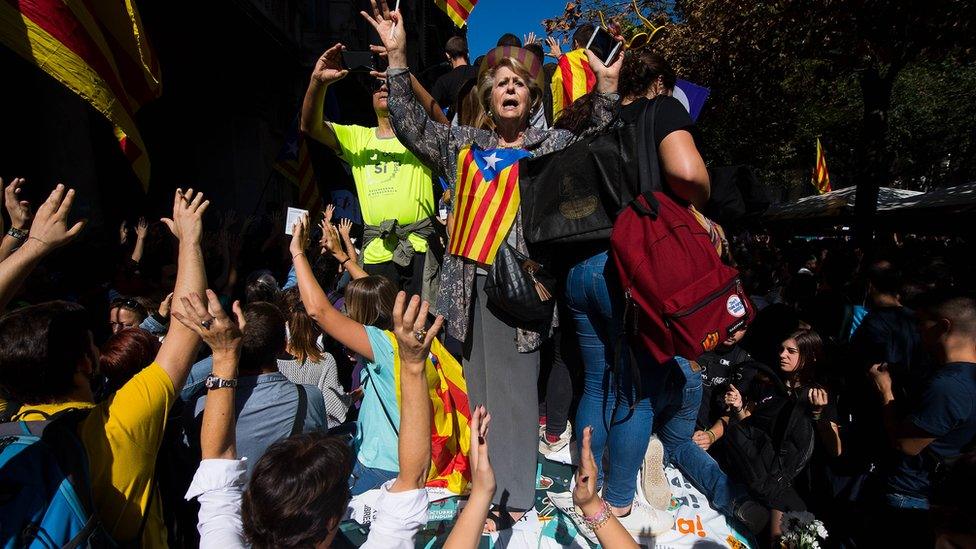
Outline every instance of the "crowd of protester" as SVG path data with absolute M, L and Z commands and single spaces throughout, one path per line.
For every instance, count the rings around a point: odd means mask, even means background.
M 487 265 L 450 253 L 460 155 L 471 146 L 539 157 L 637 119 L 650 104 L 658 108 L 652 137 L 666 190 L 682 203 L 704 208 L 711 185 L 688 112 L 671 95 L 676 78 L 667 61 L 647 49 L 626 52 L 609 66 L 582 50 L 594 28 L 578 28 L 569 54 L 549 39 L 547 54 L 533 37 L 502 36 L 497 48 L 471 63 L 464 39 L 452 38 L 445 47 L 451 70 L 427 92 L 406 66 L 406 34 L 396 12 L 376 3 L 366 17 L 383 43 L 372 47 L 389 65 L 370 80 L 377 127 L 346 126 L 326 119 L 323 105 L 329 85 L 347 76 L 336 44 L 317 61 L 303 105 L 301 129 L 350 164 L 363 214 L 361 227 L 325 208 L 322 222 L 303 216 L 284 234 L 284 215 L 239 218 L 234 211 L 215 212 L 200 191 L 176 189 L 168 218 L 121 223 L 118 241 L 89 272 L 67 277 L 71 262 L 84 257 L 88 243 L 74 241 L 86 222 L 68 222 L 76 192 L 59 184 L 40 205 L 23 199 L 28 182 L 16 178 L 3 188 L 9 230 L 0 244 L 0 405 L 6 436 L 42 422 L 68 426 L 81 446 L 98 527 L 83 531 L 92 543 L 218 547 L 328 547 L 336 537 L 350 499 L 373 490 L 380 493 L 366 546 L 410 548 L 427 520 L 432 411 L 424 368 L 436 337 L 461 361 L 470 404 L 469 496 L 444 546 L 476 547 L 483 533 L 510 530 L 535 505 L 537 461 L 574 445 L 580 450 L 573 492 L 581 533 L 607 547 L 635 546 L 634 536 L 664 533 L 675 525 L 665 465 L 675 465 L 729 521 L 767 547 L 778 543 L 784 512 L 810 511 L 827 526 L 829 546 L 892 545 L 966 547 L 976 533 L 971 495 L 976 431 L 976 301 L 962 289 L 972 273 L 968 243 L 949 239 L 906 239 L 863 251 L 844 238 L 808 241 L 751 228 L 725 241 L 727 260 L 738 268 L 754 308 L 749 324 L 700 357 L 676 357 L 661 364 L 621 337 L 622 300 L 605 243 L 546 254 L 528 245 L 521 214 L 510 221 L 510 231 L 486 236 L 546 264 L 559 280 L 551 323 L 526 323 L 492 304 Z M 553 104 L 559 89 L 555 60 L 574 53 L 588 60 L 593 79 L 590 93 Z M 57 527 L 39 522 L 26 536 L 39 538 Z M 624 355 L 637 357 L 637 370 L 624 366 Z

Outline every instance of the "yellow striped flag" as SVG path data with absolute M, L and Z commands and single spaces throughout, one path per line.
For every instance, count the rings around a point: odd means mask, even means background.
M 464 27 L 469 16 L 477 3 L 478 0 L 435 0 L 435 4 L 449 16 L 458 28 Z
M 586 53 L 584 49 L 577 49 L 562 55 L 558 61 L 557 68 L 552 77 L 551 86 L 553 101 L 553 120 L 558 119 L 562 111 L 570 106 L 575 100 L 591 91 L 596 83 L 596 78 L 590 67 Z
M 0 42 L 83 98 L 112 122 L 116 136 L 123 151 L 144 189 L 149 188 L 150 164 L 144 143 L 132 117 L 138 109 L 161 94 L 161 78 L 159 66 L 142 26 L 141 20 L 133 0 L 0 0 Z
M 519 160 L 530 155 L 521 149 L 481 149 L 474 146 L 466 146 L 459 151 L 457 180 L 455 194 L 454 222 L 448 252 L 454 255 L 467 258 L 486 265 L 491 265 L 500 246 L 507 236 L 515 219 L 520 201 L 518 182 Z
M 832 190 L 824 153 L 820 140 L 817 137 L 816 149 L 817 147 L 816 162 L 812 176 L 812 183 L 821 195 Z
M 426 363 L 425 373 L 433 410 L 431 433 L 431 465 L 426 486 L 446 489 L 460 495 L 466 491 L 471 475 L 468 457 L 470 446 L 470 410 L 466 385 L 461 366 L 436 338 L 431 346 L 431 354 Z M 386 331 L 394 350 L 394 372 L 397 402 L 401 403 L 401 388 L 400 361 L 396 337 L 392 332 Z

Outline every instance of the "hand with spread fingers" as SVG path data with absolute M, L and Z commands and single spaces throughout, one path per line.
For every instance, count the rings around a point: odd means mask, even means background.
M 562 54 L 561 47 L 559 39 L 552 36 L 547 36 L 545 42 L 548 48 L 547 55 L 558 59 Z
M 135 227 L 135 231 L 137 239 L 143 240 L 147 237 L 148 233 L 148 229 L 149 225 L 145 217 L 140 217 Z
M 415 295 L 407 302 L 406 293 L 401 291 L 397 296 L 393 312 L 394 332 L 398 342 L 399 353 L 403 367 L 418 368 L 422 371 L 429 355 L 432 343 L 443 324 L 443 317 L 439 315 L 429 329 L 425 326 L 429 310 L 429 303 L 425 301 L 421 302 L 420 297 Z
M 209 200 L 204 200 L 203 192 L 195 192 L 192 188 L 184 191 L 178 188 L 174 194 L 173 218 L 162 218 L 161 220 L 170 230 L 175 237 L 179 240 L 181 245 L 199 245 L 202 237 L 203 228 L 202 217 L 210 203 Z
M 80 233 L 86 224 L 87 220 L 82 220 L 75 223 L 69 228 L 67 219 L 74 201 L 75 193 L 73 189 L 65 189 L 64 184 L 58 184 L 46 200 L 37 210 L 32 223 L 28 238 L 35 244 L 41 246 L 42 251 L 50 251 L 67 243 Z
M 407 64 L 406 53 L 406 33 L 399 10 L 390 10 L 386 0 L 370 0 L 372 15 L 368 14 L 364 11 L 360 12 L 365 19 L 377 32 L 382 42 L 382 46 L 386 47 L 390 68 L 406 68 Z
M 199 294 L 193 293 L 186 297 L 181 298 L 183 305 L 184 312 L 172 311 L 172 316 L 186 327 L 198 334 L 201 338 L 211 349 L 215 355 L 223 353 L 235 353 L 239 352 L 245 324 L 244 316 L 239 301 L 235 301 L 232 306 L 234 317 L 229 316 L 222 308 L 217 296 L 213 291 L 208 289 L 206 292 L 207 302 L 205 303 Z

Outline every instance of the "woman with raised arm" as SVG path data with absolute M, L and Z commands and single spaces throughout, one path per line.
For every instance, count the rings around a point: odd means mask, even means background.
M 501 46 L 489 52 L 479 68 L 478 93 L 493 130 L 439 124 L 430 118 L 412 92 L 406 54 L 406 33 L 400 13 L 372 0 L 372 16 L 362 12 L 384 43 L 372 49 L 387 53 L 388 106 L 392 125 L 400 141 L 435 172 L 442 174 L 451 185 L 454 204 L 448 223 L 450 238 L 442 267 L 437 311 L 445 317 L 449 334 L 463 343 L 462 361 L 472 406 L 483 405 L 495 412 L 489 456 L 496 472 L 498 489 L 492 499 L 499 512 L 493 515 L 488 530 L 506 529 L 534 505 L 537 443 L 537 385 L 540 344 L 550 328 L 550 321 L 530 323 L 516 319 L 489 302 L 485 289 L 488 271 L 503 244 L 528 257 L 528 252 L 522 232 L 518 193 L 518 159 L 560 151 L 580 138 L 567 130 L 539 130 L 528 126 L 532 113 L 541 107 L 543 91 L 542 59 L 521 47 Z M 615 119 L 620 58 L 608 67 L 591 55 L 590 63 L 597 80 L 591 126 L 595 132 L 607 128 Z

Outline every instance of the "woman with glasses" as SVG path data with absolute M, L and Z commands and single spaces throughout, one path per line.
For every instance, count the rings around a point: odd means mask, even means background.
M 149 307 L 145 304 L 135 298 L 127 297 L 120 297 L 113 300 L 110 305 L 109 322 L 112 333 L 116 334 L 125 329 L 139 327 L 149 314 Z

